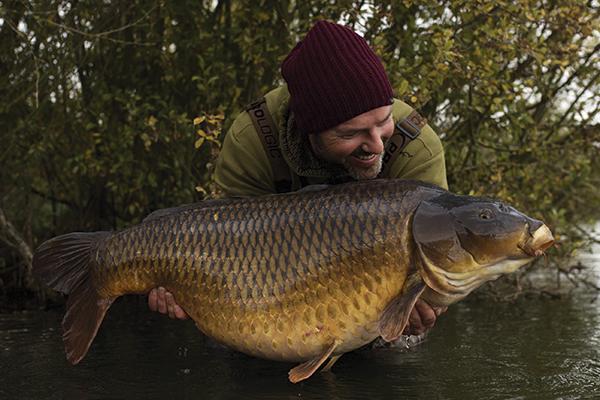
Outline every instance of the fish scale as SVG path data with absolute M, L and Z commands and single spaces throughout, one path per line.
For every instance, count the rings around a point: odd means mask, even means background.
M 216 255 L 216 262 L 208 263 L 225 274 L 231 274 L 236 285 L 218 285 L 212 289 L 222 291 L 226 296 L 222 297 L 223 302 L 236 300 L 245 313 L 250 309 L 249 305 L 256 305 L 260 299 L 265 303 L 276 301 L 284 302 L 293 298 L 286 293 L 292 288 L 297 291 L 303 285 L 292 285 L 302 278 L 310 275 L 309 261 L 304 252 L 310 252 L 310 247 L 315 243 L 327 243 L 327 241 L 337 240 L 341 242 L 338 248 L 352 249 L 350 241 L 355 240 L 351 233 L 355 219 L 349 224 L 339 224 L 336 219 L 330 220 L 331 224 L 324 229 L 325 235 L 319 237 L 311 230 L 304 230 L 307 234 L 300 230 L 297 225 L 285 225 L 300 220 L 302 216 L 291 212 L 289 216 L 276 215 L 270 218 L 266 215 L 266 208 L 258 206 L 256 219 L 263 219 L 267 234 L 259 237 L 254 248 L 247 246 L 247 242 L 242 240 L 238 242 L 237 233 L 245 228 L 244 220 L 235 222 L 229 229 L 223 224 L 217 222 L 215 232 L 219 235 L 229 236 L 229 247 L 224 247 L 225 241 L 221 240 L 215 242 L 205 233 L 210 233 L 210 228 L 204 231 L 204 235 L 200 235 L 198 246 L 210 246 L 211 242 L 215 244 L 217 248 L 207 250 Z M 321 283 L 317 283 L 319 278 L 327 282 L 333 278 L 328 274 L 322 273 L 315 280 L 316 290 L 311 291 L 304 288 L 301 299 L 293 303 L 297 304 L 304 303 L 304 307 L 315 309 L 308 320 L 316 331 L 320 331 L 319 324 L 324 324 L 328 322 L 328 318 L 337 313 L 327 313 L 324 305 L 313 306 L 307 302 L 317 303 L 321 299 L 331 302 L 331 295 Z M 276 319 L 270 318 L 272 322 L 280 327 L 279 332 L 286 337 L 286 350 L 291 354 L 282 354 L 281 358 L 286 359 L 306 356 L 304 352 L 290 351 L 297 339 L 286 328 L 286 321 L 281 318 Z M 270 269 L 262 268 L 252 269 L 253 274 L 243 275 L 241 269 L 233 269 L 238 263 L 226 262 L 235 257 L 243 261 L 247 251 L 249 255 L 248 259 L 256 265 L 256 259 L 252 256 L 257 255 L 269 265 Z M 171 264 L 163 261 L 177 255 L 176 251 L 169 253 L 165 246 L 151 252 L 157 255 L 157 268 L 174 268 Z M 156 222 L 153 226 L 146 227 L 155 232 L 159 231 L 168 232 L 168 227 Z M 199 322 L 199 327 L 217 336 L 217 328 Z M 295 313 L 284 307 L 284 315 L 293 322 L 302 318 L 295 318 Z M 230 315 L 230 317 L 250 321 L 257 316 Z M 173 242 L 168 235 L 159 241 L 155 239 L 150 240 L 155 243 L 168 243 Z M 120 259 L 121 270 L 127 270 L 127 260 Z M 186 299 L 190 296 L 184 296 L 179 302 L 187 311 Z M 258 333 L 255 329 L 244 343 L 248 345 L 252 342 L 252 335 Z M 220 213 L 216 220 L 222 220 L 233 216 Z M 276 235 L 282 238 L 276 247 L 272 245 Z M 267 318 L 257 325 L 269 326 L 269 318 Z M 361 287 L 356 281 L 351 287 L 355 291 Z M 273 287 L 264 286 L 268 282 L 275 282 L 275 291 Z M 252 295 L 248 296 L 243 290 L 252 288 Z M 327 207 L 329 204 L 319 204 L 318 208 Z M 341 268 L 352 265 L 340 263 Z M 205 268 L 206 262 L 197 267 Z M 245 210 L 233 209 L 238 213 Z M 277 231 L 284 225 L 283 232 Z M 118 242 L 114 246 L 119 247 L 122 243 Z M 258 286 L 252 286 L 261 283 L 260 291 Z M 210 286 L 201 288 L 211 290 Z M 269 347 L 261 343 L 262 348 Z M 265 300 L 265 293 L 270 297 Z M 164 285 L 170 288 L 167 281 Z M 265 273 L 269 275 L 269 279 L 265 277 Z M 278 343 L 275 348 L 281 348 Z M 322 350 L 317 346 L 316 351 Z M 242 322 L 239 326 L 246 326 Z M 182 265 L 178 261 L 177 266 Z M 262 279 L 256 279 L 260 275 Z M 374 203 L 375 209 L 378 204 Z M 319 265 L 320 269 L 325 266 Z M 213 312 L 214 316 L 219 313 Z M 336 249 L 335 253 L 341 251 Z M 193 318 L 197 320 L 202 318 Z
M 140 224 L 119 232 L 76 233 L 61 235 L 42 244 L 34 256 L 33 271 L 52 287 L 69 295 L 63 326 L 68 359 L 75 364 L 84 357 L 108 308 L 115 298 L 128 293 L 145 293 L 158 286 L 164 286 L 206 335 L 247 354 L 276 360 L 305 362 L 290 371 L 290 380 L 294 382 L 307 378 L 331 356 L 328 369 L 341 354 L 362 346 L 379 336 L 388 342 L 399 337 L 407 323 L 410 311 L 420 296 L 432 304 L 446 305 L 461 299 L 482 283 L 519 268 L 553 244 L 552 234 L 545 225 L 497 202 L 449 193 L 439 188 L 414 181 L 375 180 L 248 199 L 226 199 L 156 211 Z M 498 212 L 499 223 L 478 218 Z M 494 261 L 488 265 L 477 264 L 477 258 Z

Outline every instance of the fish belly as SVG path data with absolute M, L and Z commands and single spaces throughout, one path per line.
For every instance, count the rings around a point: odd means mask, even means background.
M 273 295 L 266 293 L 264 297 L 248 295 L 236 297 L 236 301 L 226 294 L 225 288 L 193 294 L 193 290 L 175 290 L 176 299 L 190 315 L 202 332 L 230 347 L 253 356 L 280 361 L 302 361 L 310 359 L 318 355 L 333 342 L 338 343 L 335 354 L 340 354 L 353 350 L 370 342 L 379 335 L 378 324 L 380 315 L 393 296 L 399 292 L 404 280 L 404 274 L 391 270 L 385 274 L 375 267 L 372 272 L 364 268 L 359 272 L 354 269 L 353 274 L 331 274 L 337 277 L 328 281 L 322 277 L 296 284 Z

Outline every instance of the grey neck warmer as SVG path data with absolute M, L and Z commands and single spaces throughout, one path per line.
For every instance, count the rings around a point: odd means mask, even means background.
M 340 165 L 323 160 L 317 157 L 312 149 L 307 135 L 298 132 L 296 126 L 293 113 L 289 111 L 288 104 L 282 104 L 285 108 L 282 113 L 281 126 L 279 126 L 279 132 L 280 146 L 284 157 L 289 166 L 297 175 L 311 177 L 337 179 L 348 177 L 348 172 Z

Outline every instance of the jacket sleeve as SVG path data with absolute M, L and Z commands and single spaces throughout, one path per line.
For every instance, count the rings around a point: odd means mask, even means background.
M 226 135 L 216 164 L 214 177 L 216 183 L 225 196 L 257 196 L 276 192 L 273 181 L 273 174 L 266 153 L 254 128 L 248 113 L 243 111 L 234 121 Z
M 444 153 L 441 141 L 437 135 L 428 124 L 422 130 L 419 136 L 410 142 L 404 149 L 391 166 L 390 177 L 397 178 L 418 180 L 437 185 L 448 190 Z

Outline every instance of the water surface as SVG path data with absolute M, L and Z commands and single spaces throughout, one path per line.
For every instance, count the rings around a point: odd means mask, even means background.
M 591 296 L 580 296 L 567 299 L 551 300 L 521 298 L 513 304 L 475 301 L 471 300 L 455 305 L 442 317 L 425 342 L 407 351 L 384 349 L 356 352 L 343 356 L 330 374 L 319 374 L 307 381 L 296 385 L 287 382 L 288 364 L 259 360 L 226 349 L 203 337 L 191 322 L 172 321 L 149 313 L 143 304 L 130 301 L 118 301 L 110 311 L 87 357 L 78 366 L 71 366 L 65 361 L 60 335 L 61 310 L 0 315 L 0 398 L 56 399 L 71 398 L 84 399 L 139 398 L 231 399 L 235 398 L 278 399 L 284 398 L 361 399 L 381 398 L 426 399 L 472 398 L 477 399 L 537 398 L 542 399 L 600 399 L 600 320 L 599 303 Z
M 287 382 L 287 371 L 293 365 L 256 359 L 229 350 L 203 337 L 191 321 L 175 321 L 149 312 L 144 303 L 130 298 L 117 301 L 110 310 L 86 358 L 77 366 L 70 366 L 65 359 L 61 339 L 60 322 L 63 310 L 0 314 L 0 399 L 118 399 L 133 398 L 156 399 L 378 399 L 600 399 L 600 300 L 592 293 L 576 292 L 571 296 L 558 299 L 521 297 L 515 303 L 501 303 L 470 298 L 453 306 L 443 315 L 424 342 L 406 351 L 395 349 L 364 350 L 344 355 L 330 373 L 316 375 L 307 381 L 295 385 Z M 583 260 L 600 266 L 600 250 L 598 246 Z

